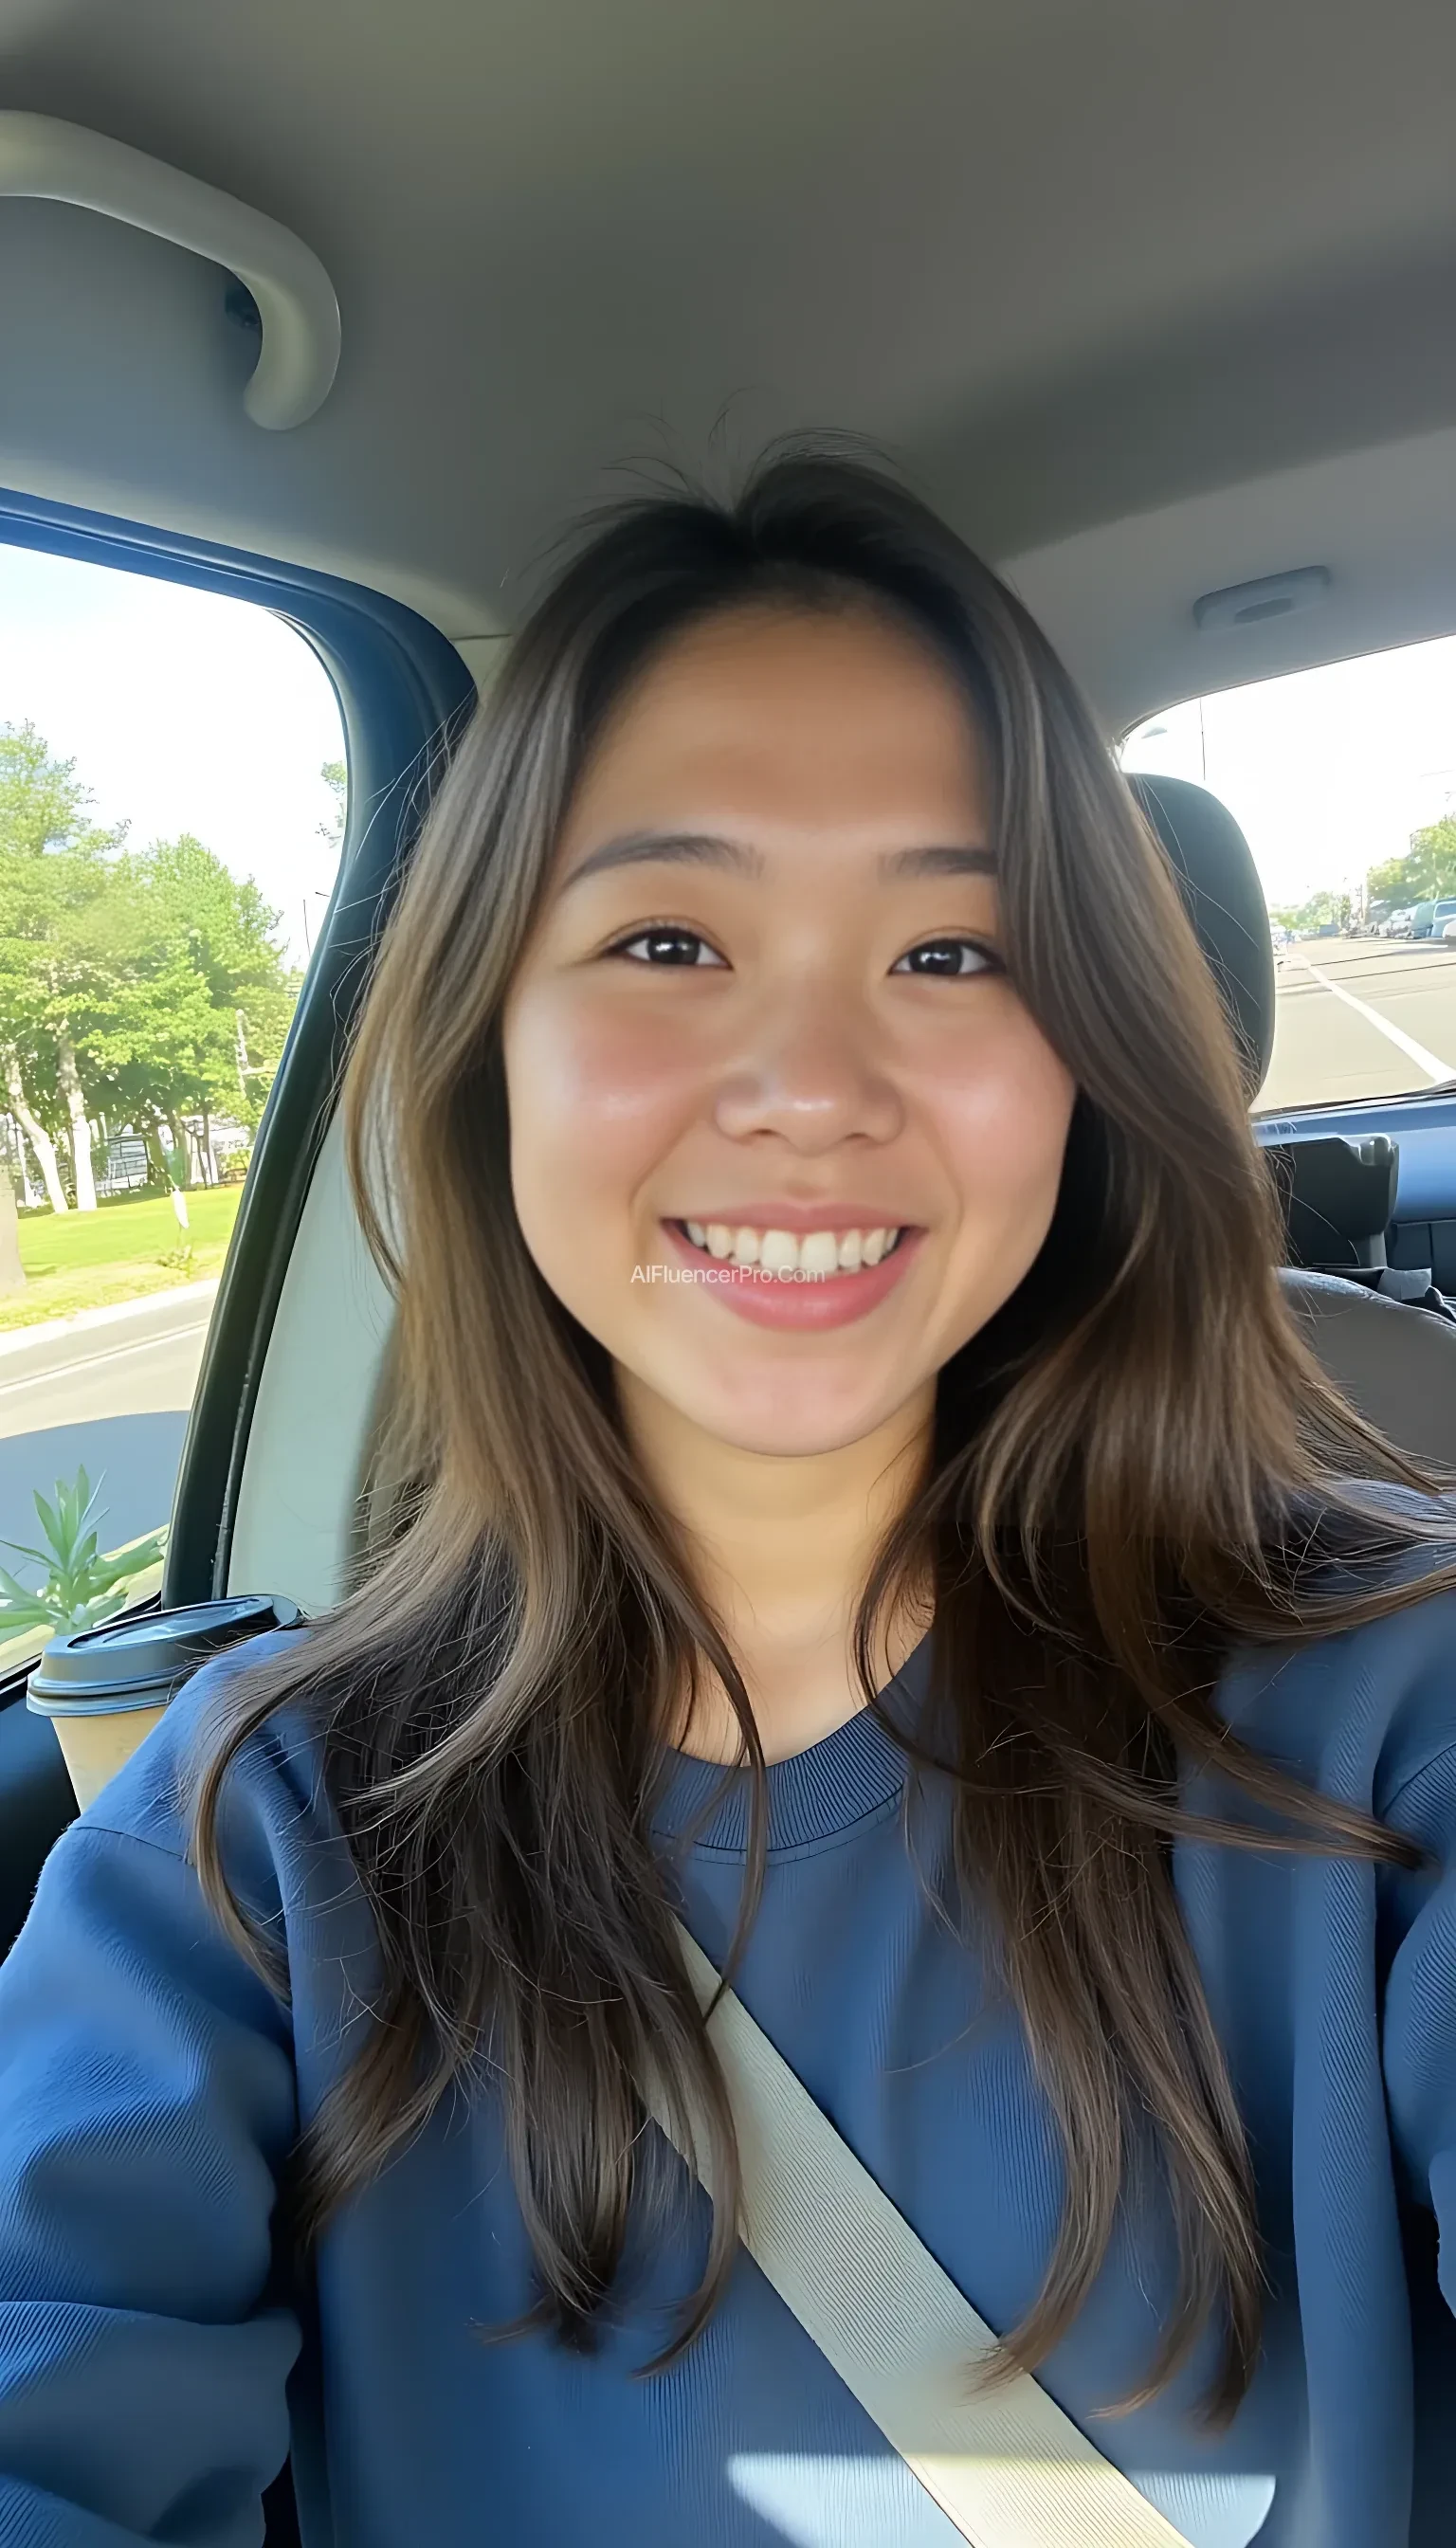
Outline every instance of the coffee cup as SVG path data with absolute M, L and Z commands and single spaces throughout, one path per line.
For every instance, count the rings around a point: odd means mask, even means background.
M 299 1605 L 281 1596 L 241 1595 L 149 1612 L 51 1638 L 28 1680 L 27 1708 L 50 1718 L 81 1810 L 92 1802 L 160 1720 L 176 1691 L 201 1666 L 231 1645 L 269 1630 L 301 1624 Z

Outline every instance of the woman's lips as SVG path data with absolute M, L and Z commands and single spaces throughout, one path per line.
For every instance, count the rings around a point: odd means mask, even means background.
M 671 1220 L 661 1225 L 670 1244 L 674 1267 L 685 1267 L 694 1284 L 741 1318 L 761 1326 L 816 1332 L 848 1324 L 872 1312 L 902 1278 L 925 1235 L 923 1228 L 901 1225 L 902 1234 L 893 1249 L 874 1266 L 815 1275 L 780 1275 L 709 1256 L 691 1242 L 682 1228 Z M 798 1228 L 848 1226 L 848 1215 L 838 1215 L 832 1225 L 822 1214 L 812 1222 L 800 1218 Z M 775 1226 L 786 1226 L 780 1214 Z

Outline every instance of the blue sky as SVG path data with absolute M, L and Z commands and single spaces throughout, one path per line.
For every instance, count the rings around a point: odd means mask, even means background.
M 93 790 L 95 819 L 107 825 L 129 820 L 133 847 L 191 831 L 240 876 L 251 876 L 281 915 L 280 933 L 299 963 L 321 916 L 330 882 L 332 861 L 316 828 L 329 817 L 330 797 L 318 774 L 321 762 L 343 759 L 342 731 L 332 686 L 313 652 L 290 627 L 257 606 L 140 577 L 0 544 L 0 724 L 33 721 L 58 758 L 75 758 L 78 776 Z

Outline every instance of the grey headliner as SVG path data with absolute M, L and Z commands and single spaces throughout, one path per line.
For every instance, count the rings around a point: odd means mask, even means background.
M 0 482 L 331 567 L 401 593 L 461 639 L 509 625 L 557 523 L 655 454 L 724 471 L 782 426 L 843 424 L 872 435 L 1024 589 L 1116 723 L 1190 690 L 1456 625 L 1456 7 L 1443 0 L 0 0 L 0 101 L 90 123 L 241 195 L 299 229 L 331 268 L 342 306 L 345 349 L 335 392 L 311 425 L 273 437 L 246 423 L 238 400 L 248 352 L 221 319 L 217 270 L 67 207 L 0 203 Z M 1335 570 L 1326 610 L 1212 643 L 1193 634 L 1190 601 L 1208 587 L 1319 560 Z

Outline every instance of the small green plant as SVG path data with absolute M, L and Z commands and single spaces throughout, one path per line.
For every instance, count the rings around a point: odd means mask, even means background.
M 193 1270 L 196 1260 L 196 1246 L 189 1240 L 159 1254 L 158 1262 L 166 1268 L 186 1274 Z
M 102 1624 L 126 1604 L 128 1584 L 161 1559 L 167 1539 L 166 1527 L 111 1556 L 100 1553 L 98 1525 L 106 1510 L 98 1503 L 101 1480 L 94 1491 L 83 1467 L 72 1485 L 56 1481 L 51 1503 L 37 1490 L 34 1499 L 46 1546 L 38 1549 L 0 1539 L 0 1544 L 46 1569 L 41 1589 L 31 1592 L 0 1566 L 0 1637 L 18 1635 L 28 1628 L 44 1628 L 57 1634 Z

